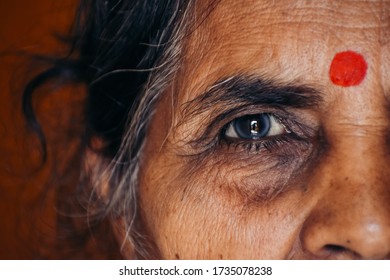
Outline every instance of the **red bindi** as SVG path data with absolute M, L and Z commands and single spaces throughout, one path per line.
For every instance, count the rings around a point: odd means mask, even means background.
M 330 78 L 332 82 L 336 85 L 342 86 L 346 87 L 359 85 L 364 79 L 366 75 L 367 67 L 367 63 L 362 55 L 353 51 L 345 51 L 336 54 L 332 61 L 329 72 Z

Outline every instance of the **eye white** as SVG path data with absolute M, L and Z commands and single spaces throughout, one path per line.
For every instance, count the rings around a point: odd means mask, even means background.
M 270 119 L 270 123 L 271 123 L 269 132 L 268 132 L 267 136 L 272 136 L 281 135 L 285 133 L 289 133 L 289 132 L 281 122 L 281 121 L 274 116 L 273 115 L 269 115 Z
M 286 133 L 290 133 L 281 122 L 281 121 L 271 114 L 267 114 L 270 122 L 270 127 L 267 133 L 264 137 L 274 136 L 281 135 Z M 241 138 L 237 133 L 235 128 L 234 125 L 234 121 L 233 121 L 231 122 L 230 122 L 225 132 L 225 136 L 229 138 L 237 139 Z

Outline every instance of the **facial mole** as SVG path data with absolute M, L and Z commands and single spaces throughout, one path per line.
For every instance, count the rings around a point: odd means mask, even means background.
M 362 55 L 353 51 L 348 50 L 343 52 L 337 53 L 334 57 L 331 63 L 329 73 L 331 81 L 336 85 L 346 87 L 359 85 L 364 79 L 366 75 L 367 69 L 367 63 Z

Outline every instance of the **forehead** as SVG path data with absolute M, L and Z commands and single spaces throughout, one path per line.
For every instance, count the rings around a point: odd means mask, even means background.
M 366 59 L 370 68 L 371 78 L 380 76 L 380 80 L 386 83 L 389 78 L 387 74 L 390 70 L 385 61 L 389 61 L 390 19 L 390 1 L 249 1 L 235 1 L 225 0 L 219 2 L 213 11 L 198 26 L 191 34 L 185 53 L 182 81 L 185 88 L 181 93 L 185 100 L 193 99 L 194 93 L 201 92 L 209 85 L 221 78 L 237 74 L 257 74 L 285 82 L 298 81 L 327 87 L 329 82 L 328 75 L 330 62 L 336 53 L 347 50 L 353 50 L 362 54 Z M 388 88 L 390 84 L 384 84 L 383 87 Z M 200 8 L 203 14 L 206 9 Z

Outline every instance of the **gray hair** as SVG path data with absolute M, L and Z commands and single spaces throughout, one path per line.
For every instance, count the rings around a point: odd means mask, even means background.
M 173 79 L 180 68 L 180 63 L 183 46 L 184 38 L 188 32 L 191 21 L 190 17 L 194 2 L 190 1 L 183 12 L 179 8 L 179 1 L 176 6 L 176 10 L 172 13 L 168 26 L 173 29 L 169 35 L 165 29 L 161 32 L 157 45 L 150 45 L 151 48 L 164 47 L 162 56 L 158 59 L 156 65 L 150 69 L 125 69 L 115 70 L 105 75 L 120 71 L 146 71 L 150 72 L 148 79 L 143 88 L 136 103 L 130 111 L 123 138 L 118 152 L 114 158 L 100 170 L 98 176 L 95 175 L 93 185 L 98 186 L 102 181 L 109 182 L 110 188 L 109 200 L 104 210 L 106 215 L 125 218 L 126 233 L 126 237 L 123 241 L 122 247 L 127 242 L 131 242 L 137 258 L 149 258 L 151 257 L 145 247 L 149 246 L 142 235 L 137 229 L 135 223 L 138 216 L 138 189 L 140 166 L 140 160 L 145 142 L 145 135 L 149 124 L 154 114 L 156 104 Z

